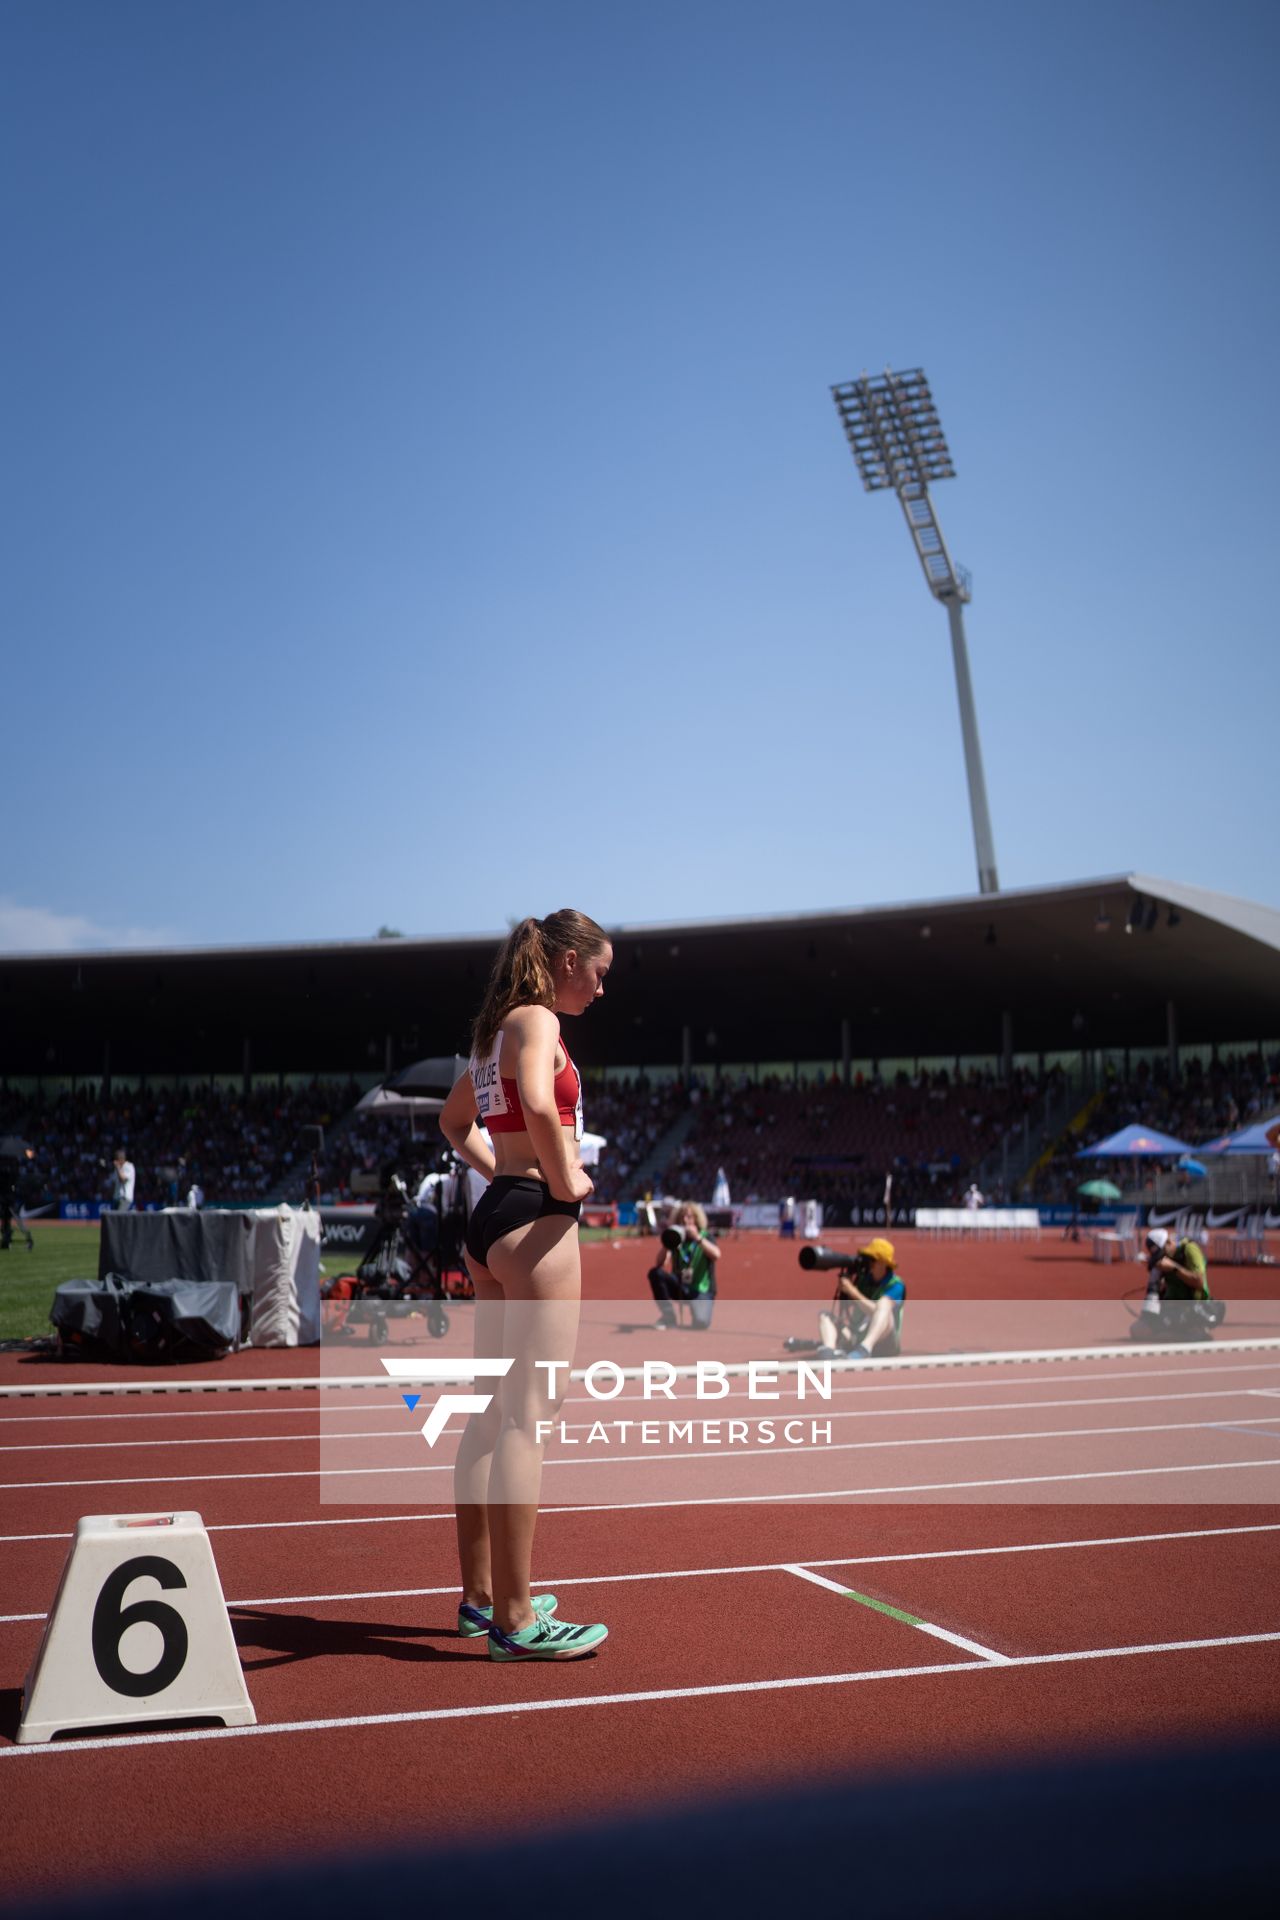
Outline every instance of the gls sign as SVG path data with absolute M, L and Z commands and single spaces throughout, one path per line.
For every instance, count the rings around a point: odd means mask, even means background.
M 513 1358 L 464 1358 L 455 1360 L 445 1359 L 425 1362 L 383 1359 L 381 1363 L 391 1378 L 423 1385 L 436 1385 L 454 1382 L 504 1378 L 514 1364 Z M 421 1430 L 428 1446 L 433 1446 L 454 1413 L 483 1412 L 492 1402 L 492 1393 L 445 1393 L 436 1400 Z M 416 1407 L 419 1396 L 404 1394 L 404 1398 L 411 1411 Z

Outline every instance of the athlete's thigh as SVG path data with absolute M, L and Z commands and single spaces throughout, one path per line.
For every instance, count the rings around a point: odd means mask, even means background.
M 489 1251 L 489 1270 L 508 1302 L 519 1299 L 542 1300 L 578 1298 L 581 1288 L 581 1268 L 577 1221 L 565 1215 L 545 1215 L 495 1240 Z
M 504 1291 L 503 1350 L 513 1363 L 503 1388 L 503 1404 L 508 1413 L 523 1424 L 534 1414 L 555 1409 L 565 1392 L 576 1343 L 580 1308 L 580 1263 L 576 1222 L 566 1216 L 546 1216 L 496 1242 L 490 1251 L 491 1270 Z
M 467 1253 L 464 1257 L 474 1290 L 475 1297 L 473 1353 L 477 1357 L 498 1357 L 504 1351 L 504 1322 L 505 1302 L 501 1288 L 488 1269 Z

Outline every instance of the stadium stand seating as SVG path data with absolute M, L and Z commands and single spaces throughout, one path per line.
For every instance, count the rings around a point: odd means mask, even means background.
M 1070 1204 L 1081 1180 L 1077 1152 L 1134 1122 L 1146 1125 L 1194 1145 L 1235 1130 L 1280 1105 L 1280 1054 L 1253 1053 L 1227 1054 L 1207 1067 L 1193 1057 L 1178 1076 L 1170 1077 L 1166 1062 L 1142 1063 L 1131 1076 L 1110 1078 L 1084 1129 L 1065 1133 L 1035 1175 L 1029 1197 L 1041 1204 Z M 1159 1163 L 1153 1163 L 1142 1172 L 1142 1185 L 1154 1185 Z

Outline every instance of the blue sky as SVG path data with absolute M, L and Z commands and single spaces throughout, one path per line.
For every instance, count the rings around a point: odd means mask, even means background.
M 5 252 L 3 478 L 8 790 L 17 804 L 0 891 L 0 948 L 244 942 L 480 930 L 569 903 L 611 922 L 822 908 L 973 891 L 975 868 L 945 614 L 928 596 L 894 498 L 862 492 L 828 386 L 888 366 L 927 370 L 958 469 L 935 497 L 951 550 L 975 577 L 968 629 L 1001 882 L 1026 886 L 1135 868 L 1280 905 L 1275 819 L 1278 266 L 1274 242 L 1280 13 L 1246 0 L 881 6 L 824 0 L 360 0 L 9 0 L 0 21 Z

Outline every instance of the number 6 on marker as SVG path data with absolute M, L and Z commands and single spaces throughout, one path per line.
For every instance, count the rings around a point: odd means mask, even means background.
M 104 1683 L 114 1692 L 136 1699 L 165 1691 L 178 1678 L 186 1662 L 190 1642 L 185 1621 L 176 1609 L 157 1599 L 142 1599 L 122 1609 L 123 1594 L 134 1581 L 150 1576 L 164 1589 L 187 1588 L 186 1578 L 172 1562 L 157 1556 L 139 1556 L 118 1566 L 104 1582 L 92 1616 L 91 1643 L 95 1666 Z M 131 1626 L 148 1622 L 160 1631 L 163 1643 L 159 1659 L 153 1667 L 140 1673 L 127 1668 L 120 1659 L 120 1643 Z
M 137 1725 L 184 1718 L 216 1719 L 228 1726 L 249 1726 L 255 1721 L 210 1542 L 199 1513 L 187 1511 L 163 1514 L 84 1516 L 79 1522 L 34 1664 L 26 1682 L 17 1743 L 49 1741 L 59 1731 Z M 145 1634 L 127 1639 L 133 1627 L 154 1628 L 161 1644 L 153 1656 Z M 154 1542 L 164 1553 L 138 1551 Z M 153 1662 L 140 1672 L 135 1662 Z

